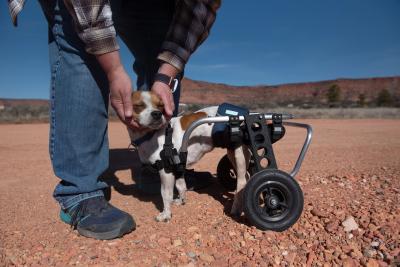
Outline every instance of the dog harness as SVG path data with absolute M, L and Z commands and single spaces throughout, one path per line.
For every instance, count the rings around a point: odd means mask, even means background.
M 163 169 L 167 173 L 173 173 L 177 177 L 182 177 L 185 171 L 186 167 L 187 153 L 182 152 L 178 153 L 177 149 L 173 147 L 172 137 L 173 133 L 173 129 L 169 123 L 168 124 L 165 131 L 165 142 L 162 149 L 160 153 L 160 157 L 161 159 L 152 164 L 144 164 L 143 167 L 148 169 L 150 172 L 155 173 Z
M 214 123 L 212 131 L 212 138 L 214 147 L 229 148 L 235 148 L 239 146 L 243 143 L 243 132 L 241 128 L 241 124 L 242 124 L 239 120 L 238 116 L 244 116 L 249 114 L 249 110 L 245 108 L 237 106 L 227 103 L 222 103 L 218 108 L 216 116 L 230 116 L 230 121 L 226 123 Z

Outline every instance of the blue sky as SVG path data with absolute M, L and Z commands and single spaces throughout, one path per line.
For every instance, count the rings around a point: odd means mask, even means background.
M 186 76 L 194 79 L 238 85 L 276 84 L 323 80 L 339 78 L 356 78 L 400 75 L 400 0 L 326 0 L 322 1 L 312 0 L 274 0 L 245 1 L 225 0 L 218 14 L 217 20 L 208 39 L 194 54 L 186 68 Z M 0 0 L 0 98 L 48 98 L 49 76 L 47 41 L 47 25 L 37 1 L 28 0 L 25 8 L 19 18 L 19 26 L 14 28 L 9 17 L 6 2 Z M 133 58 L 127 49 L 122 45 L 121 51 L 124 64 L 133 79 L 135 79 L 131 66 Z

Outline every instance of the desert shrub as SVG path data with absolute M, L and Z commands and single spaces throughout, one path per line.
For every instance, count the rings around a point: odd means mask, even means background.
M 385 107 L 392 106 L 394 102 L 394 100 L 392 96 L 388 90 L 386 89 L 384 89 L 380 91 L 377 97 L 376 102 L 377 106 L 381 107 Z
M 8 107 L 0 111 L 0 122 L 7 123 L 12 123 L 33 122 L 47 122 L 49 117 L 49 109 L 48 105 L 35 106 L 25 105 L 16 106 Z
M 365 107 L 366 105 L 366 99 L 365 94 L 361 93 L 360 93 L 358 97 L 358 105 L 361 107 Z
M 341 97 L 341 88 L 336 84 L 334 84 L 330 86 L 326 95 L 328 102 L 331 108 L 332 107 L 338 105 L 339 102 Z

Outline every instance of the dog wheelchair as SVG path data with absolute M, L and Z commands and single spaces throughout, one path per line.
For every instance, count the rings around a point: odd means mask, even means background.
M 228 139 L 229 143 L 244 143 L 251 149 L 251 158 L 248 171 L 250 177 L 243 191 L 243 206 L 245 215 L 251 224 L 262 230 L 284 231 L 293 225 L 299 218 L 302 212 L 304 203 L 303 194 L 300 186 L 294 178 L 299 171 L 312 139 L 312 127 L 307 124 L 286 121 L 294 117 L 290 114 L 266 113 L 256 113 L 236 114 L 231 112 L 224 116 L 220 116 L 203 118 L 193 122 L 185 132 L 179 154 L 175 151 L 175 160 L 183 169 L 186 165 L 187 150 L 189 143 L 189 138 L 194 129 L 203 124 L 211 123 L 215 125 L 224 124 L 225 128 L 223 138 Z M 279 170 L 274 153 L 272 144 L 280 140 L 285 134 L 285 126 L 304 128 L 307 132 L 306 138 L 294 167 L 290 173 Z M 232 191 L 236 189 L 235 171 L 226 154 L 219 162 L 217 169 L 217 176 L 223 186 L 227 189 Z

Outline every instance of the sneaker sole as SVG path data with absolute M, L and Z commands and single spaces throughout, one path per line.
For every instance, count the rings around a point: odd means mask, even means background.
M 121 228 L 112 230 L 111 231 L 99 233 L 90 231 L 85 229 L 79 228 L 79 225 L 77 228 L 78 233 L 83 236 L 100 240 L 109 240 L 121 237 L 124 235 L 129 233 L 136 229 L 136 225 L 134 221 L 130 220 L 128 223 L 124 224 Z

